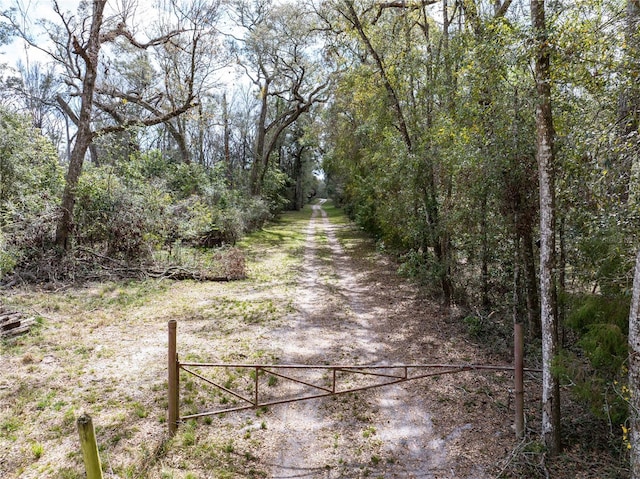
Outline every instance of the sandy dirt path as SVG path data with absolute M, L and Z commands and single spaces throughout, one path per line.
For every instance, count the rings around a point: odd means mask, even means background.
M 88 284 L 57 291 L 34 288 L 17 289 L 7 298 L 16 307 L 43 315 L 43 325 L 30 335 L 0 345 L 0 358 L 7 367 L 0 377 L 0 477 L 12 479 L 80 478 L 82 469 L 74 421 L 81 412 L 89 412 L 97 425 L 106 479 L 137 477 L 148 479 L 293 478 L 449 478 L 480 479 L 495 477 L 513 448 L 511 375 L 467 373 L 429 378 L 367 391 L 182 422 L 174 439 L 166 440 L 166 354 L 167 320 L 178 320 L 178 346 L 181 359 L 206 362 L 302 364 L 501 363 L 506 358 L 496 357 L 472 342 L 457 311 L 443 308 L 398 274 L 395 265 L 350 224 L 330 222 L 320 204 L 315 206 L 309 223 L 294 221 L 263 231 L 263 243 L 251 258 L 250 280 L 227 283 L 179 281 Z M 181 380 L 181 415 L 235 405 L 234 400 L 184 374 Z M 251 370 L 212 371 L 213 377 L 246 395 L 252 392 Z M 298 395 L 301 387 L 263 375 L 264 395 Z M 340 387 L 360 387 L 370 378 L 344 375 Z M 326 372 L 316 370 L 307 381 L 327 385 Z
M 273 407 L 269 415 L 271 453 L 264 460 L 270 467 L 270 478 L 400 477 L 404 478 L 487 477 L 480 464 L 472 464 L 460 471 L 460 464 L 451 464 L 450 444 L 465 442 L 474 425 L 462 418 L 447 431 L 435 431 L 429 402 L 423 397 L 429 385 L 407 383 L 335 398 L 326 398 Z M 397 347 L 415 327 L 416 318 L 403 318 L 405 306 L 418 302 L 417 292 L 405 284 L 377 274 L 366 264 L 359 263 L 344 251 L 336 236 L 335 226 L 330 223 L 321 205 L 315 205 L 307 231 L 307 244 L 295 302 L 296 311 L 289 318 L 285 326 L 270 332 L 265 339 L 279 354 L 282 363 L 318 364 L 394 364 L 412 362 L 425 355 L 420 347 L 434 339 L 423 333 L 416 343 Z M 352 378 L 353 385 L 361 385 L 364 379 Z M 433 315 L 441 312 L 431 307 Z

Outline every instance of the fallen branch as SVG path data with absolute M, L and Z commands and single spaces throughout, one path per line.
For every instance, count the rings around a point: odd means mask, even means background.
M 83 246 L 75 246 L 75 253 L 63 257 L 55 256 L 46 256 L 24 268 L 17 269 L 9 276 L 5 276 L 0 283 L 0 288 L 9 288 L 17 284 L 41 283 L 54 284 L 58 283 L 65 284 L 87 281 L 117 280 L 134 278 L 141 279 L 145 278 L 221 282 L 245 279 L 246 275 L 244 254 L 240 249 L 228 248 L 217 250 L 211 255 L 203 256 L 200 261 L 190 265 L 176 264 L 169 261 L 153 262 L 128 261 L 120 258 L 116 258 Z
M 195 270 L 190 270 L 186 268 L 178 266 L 172 266 L 162 271 L 156 270 L 148 270 L 147 273 L 149 277 L 163 279 L 165 278 L 179 280 L 186 280 L 190 279 L 200 281 L 214 281 L 223 282 L 230 281 L 230 277 L 215 275 L 207 271 Z

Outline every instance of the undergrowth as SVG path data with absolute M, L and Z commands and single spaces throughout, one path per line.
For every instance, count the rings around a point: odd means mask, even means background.
M 276 361 L 256 340 L 250 330 L 272 326 L 292 311 L 290 292 L 300 269 L 310 211 L 309 207 L 300 212 L 283 215 L 278 221 L 238 242 L 234 250 L 243 263 L 244 279 L 229 282 L 173 281 L 168 275 L 160 279 L 114 279 L 77 284 L 51 283 L 40 286 L 27 285 L 4 292 L 3 306 L 40 318 L 28 334 L 0 342 L 0 359 L 11 366 L 0 378 L 0 477 L 82 478 L 82 458 L 77 446 L 76 418 L 85 411 L 93 417 L 105 471 L 122 478 L 201 477 L 266 477 L 263 466 L 254 460 L 266 423 L 246 437 L 232 425 L 181 429 L 177 438 L 166 444 L 166 320 L 178 319 L 183 338 L 193 337 L 196 345 L 191 352 L 183 346 L 185 357 L 206 361 L 214 355 L 224 361 Z M 195 411 L 208 404 L 208 395 L 184 378 L 183 408 Z M 215 261 L 215 253 L 182 248 L 171 253 L 205 263 Z M 223 380 L 234 386 L 252 381 L 249 373 L 236 374 Z M 262 378 L 267 388 L 274 380 L 266 375 Z M 259 298 L 254 292 L 265 291 Z

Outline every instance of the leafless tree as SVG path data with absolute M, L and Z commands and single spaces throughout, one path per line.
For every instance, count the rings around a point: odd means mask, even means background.
M 322 67 L 314 50 L 317 46 L 317 38 L 310 19 L 312 14 L 299 4 L 274 6 L 267 0 L 248 1 L 241 0 L 236 3 L 236 21 L 247 33 L 239 42 L 238 62 L 256 88 L 259 101 L 256 135 L 250 182 L 251 194 L 260 194 L 270 159 L 283 132 L 314 105 L 327 99 L 326 92 L 331 78 Z
M 50 41 L 45 45 L 41 44 L 21 24 L 15 16 L 15 10 L 4 14 L 21 37 L 32 46 L 48 54 L 61 70 L 68 90 L 68 97 L 58 96 L 57 101 L 75 124 L 77 130 L 70 154 L 65 188 L 61 203 L 61 213 L 56 232 L 56 244 L 66 252 L 71 246 L 76 189 L 87 151 L 98 136 L 127 131 L 129 129 L 165 125 L 175 139 L 183 156 L 188 159 L 188 151 L 177 119 L 196 105 L 198 92 L 204 86 L 211 61 L 203 57 L 206 48 L 204 43 L 216 20 L 217 3 L 207 4 L 198 1 L 185 10 L 176 2 L 168 1 L 161 21 L 148 25 L 145 30 L 151 34 L 139 34 L 134 23 L 135 4 L 125 0 L 119 4 L 118 10 L 105 14 L 107 0 L 94 0 L 89 3 L 81 3 L 77 15 L 63 11 L 56 0 L 53 5 L 56 18 L 41 21 Z M 137 62 L 128 69 L 129 76 L 124 75 L 125 68 L 112 59 L 113 54 Z

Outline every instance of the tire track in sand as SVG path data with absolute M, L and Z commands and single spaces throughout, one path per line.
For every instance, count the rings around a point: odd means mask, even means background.
M 421 396 L 409 393 L 406 385 L 395 385 L 347 397 L 317 399 L 274 407 L 269 414 L 269 440 L 271 451 L 265 459 L 272 478 L 349 478 L 354 477 L 440 478 L 457 477 L 447 463 L 447 442 L 464 434 L 472 425 L 462 425 L 443 438 L 435 436 L 431 417 Z M 369 273 L 357 267 L 338 242 L 335 231 L 321 205 L 313 205 L 313 213 L 306 232 L 307 240 L 295 303 L 296 312 L 287 320 L 287 326 L 272 331 L 268 338 L 271 347 L 280 351 L 280 363 L 323 364 L 333 363 L 390 364 L 405 362 L 385 347 L 390 333 L 383 323 L 387 313 L 362 275 Z M 479 471 L 473 478 L 485 477 Z

